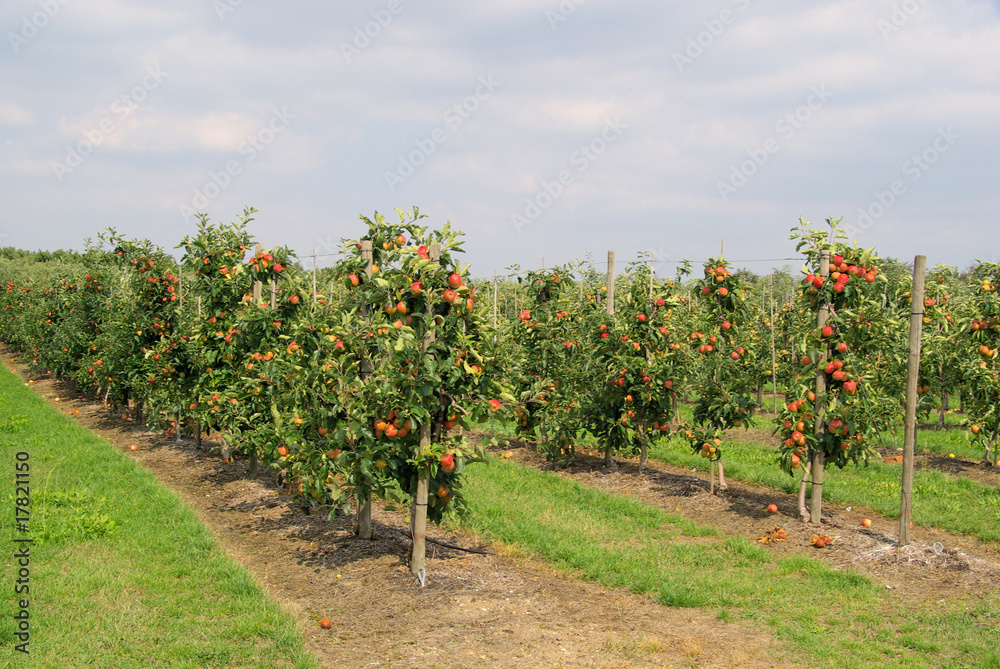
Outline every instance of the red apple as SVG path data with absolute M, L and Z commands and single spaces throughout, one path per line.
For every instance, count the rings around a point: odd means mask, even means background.
M 457 273 L 451 273 L 448 278 L 448 282 L 449 286 L 453 289 L 457 289 L 463 285 L 463 281 L 461 276 Z

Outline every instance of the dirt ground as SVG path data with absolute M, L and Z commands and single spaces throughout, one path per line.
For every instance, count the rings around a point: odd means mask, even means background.
M 752 669 L 799 666 L 774 659 L 782 651 L 766 629 L 717 620 L 713 612 L 660 606 L 649 598 L 574 580 L 502 546 L 485 543 L 472 535 L 429 533 L 433 539 L 490 552 L 484 556 L 430 544 L 425 588 L 409 574 L 406 516 L 375 504 L 376 540 L 355 540 L 349 517 L 327 522 L 325 513 L 307 517 L 278 485 L 272 472 L 248 477 L 244 460 L 225 465 L 209 441 L 199 451 L 192 443 L 140 429 L 109 414 L 105 407 L 47 376 L 32 377 L 7 354 L 3 361 L 60 411 L 81 411 L 74 418 L 150 470 L 209 526 L 228 554 L 254 574 L 262 585 L 297 620 L 321 666 L 344 669 L 359 667 L 746 667 Z M 916 528 L 914 546 L 898 560 L 893 544 L 894 522 L 861 509 L 825 505 L 827 520 L 821 533 L 834 536 L 834 544 L 820 551 L 807 545 L 815 529 L 796 520 L 796 501 L 788 495 L 735 482 L 722 494 L 708 495 L 706 479 L 687 470 L 655 463 L 641 475 L 635 461 L 622 461 L 618 468 L 607 473 L 596 456 L 583 454 L 572 468 L 553 471 L 600 488 L 628 494 L 729 533 L 755 539 L 779 524 L 787 530 L 788 540 L 772 546 L 777 554 L 807 553 L 838 566 L 862 571 L 891 587 L 901 606 L 908 600 L 935 601 L 959 592 L 986 592 L 1000 586 L 1000 554 L 995 547 L 933 529 Z M 531 448 L 514 448 L 515 458 L 527 465 L 549 467 Z M 864 515 L 875 519 L 872 529 L 859 526 Z M 319 619 L 330 618 L 333 629 L 320 629 Z M 774 501 L 780 510 L 769 515 L 764 507 Z

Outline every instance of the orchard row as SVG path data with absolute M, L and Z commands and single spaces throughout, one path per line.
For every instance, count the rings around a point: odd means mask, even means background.
M 38 365 L 66 377 L 161 427 L 219 432 L 230 455 L 281 469 L 306 509 L 343 509 L 352 495 L 359 501 L 359 534 L 370 537 L 369 502 L 373 495 L 413 500 L 414 538 L 423 508 L 432 521 L 462 504 L 462 471 L 480 453 L 461 435 L 491 417 L 512 418 L 519 435 L 534 440 L 552 461 L 571 459 L 580 440 L 591 435 L 602 443 L 607 461 L 638 452 L 644 465 L 649 441 L 677 433 L 717 469 L 722 487 L 726 433 L 753 425 L 767 384 L 787 395 L 775 419 L 776 463 L 791 474 L 818 481 L 825 463 L 863 462 L 901 411 L 909 313 L 909 277 L 899 266 L 837 238 L 838 226 L 818 231 L 803 223 L 793 231 L 806 266 L 798 278 L 775 272 L 767 281 L 713 257 L 693 281 L 686 264 L 673 279 L 654 277 L 648 264 L 634 262 L 616 281 L 576 264 L 521 274 L 516 283 L 476 281 L 455 256 L 462 250 L 458 232 L 421 228 L 417 209 L 391 224 L 376 214 L 360 239 L 345 241 L 345 258 L 316 277 L 300 269 L 287 248 L 255 249 L 246 228 L 252 209 L 233 225 L 212 225 L 202 218 L 197 234 L 181 241 L 182 264 L 154 245 L 110 233 L 67 264 L 14 262 L 0 263 L 0 337 Z M 1000 266 L 982 263 L 967 277 L 947 267 L 932 270 L 924 316 L 921 407 L 927 413 L 944 397 L 960 395 L 973 437 L 996 456 L 1000 314 L 996 292 Z M 680 419 L 679 399 L 694 403 L 691 423 Z

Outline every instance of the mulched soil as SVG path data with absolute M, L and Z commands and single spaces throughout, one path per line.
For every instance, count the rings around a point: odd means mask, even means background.
M 766 629 L 734 622 L 720 622 L 710 610 L 666 608 L 645 597 L 574 580 L 512 550 L 466 534 L 443 535 L 432 527 L 428 535 L 443 542 L 491 552 L 485 556 L 429 544 L 425 588 L 409 574 L 407 520 L 402 513 L 375 503 L 376 540 L 356 540 L 351 518 L 326 519 L 326 513 L 306 515 L 268 471 L 248 477 L 244 460 L 224 465 L 209 441 L 199 451 L 189 438 L 182 442 L 140 429 L 109 414 L 108 409 L 47 375 L 33 376 L 5 350 L 4 364 L 27 381 L 59 411 L 80 411 L 74 418 L 137 461 L 183 499 L 210 528 L 228 554 L 254 574 L 265 590 L 293 616 L 322 666 L 334 668 L 373 667 L 741 667 L 754 668 L 799 666 L 774 659 L 781 651 Z M 731 482 L 728 490 L 709 496 L 704 475 L 654 462 L 641 474 L 635 461 L 620 461 L 620 467 L 606 472 L 597 456 L 584 454 L 569 469 L 554 469 L 531 448 L 512 446 L 517 460 L 605 490 L 623 493 L 729 533 L 755 539 L 779 524 L 786 529 L 789 539 L 771 546 L 777 555 L 807 553 L 838 567 L 856 569 L 891 588 L 899 603 L 954 598 L 957 592 L 984 595 L 1000 586 L 1000 555 L 996 547 L 931 528 L 916 528 L 914 545 L 898 556 L 893 543 L 894 522 L 860 510 L 825 503 L 826 521 L 821 530 L 835 541 L 821 551 L 808 545 L 816 529 L 797 520 L 795 499 L 772 490 Z M 872 529 L 859 526 L 864 515 L 876 520 Z M 331 630 L 320 629 L 320 618 L 331 618 Z M 773 501 L 780 510 L 769 515 L 764 508 Z

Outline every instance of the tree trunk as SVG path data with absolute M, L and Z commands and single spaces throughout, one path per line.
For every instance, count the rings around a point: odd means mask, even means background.
M 426 573 L 425 567 L 426 549 L 426 529 L 429 480 L 429 470 L 423 467 L 419 472 L 416 493 L 411 511 L 413 547 L 410 569 L 413 575 L 420 578 L 422 573 Z
M 807 491 L 807 486 L 810 476 L 810 470 L 808 464 L 803 463 L 802 466 L 803 470 L 800 485 L 799 493 L 798 497 L 800 517 L 803 522 L 809 522 L 810 514 L 806 503 Z
M 942 393 L 941 404 L 939 411 L 938 423 L 938 427 L 942 429 L 945 427 L 945 418 L 946 412 L 948 408 L 950 399 L 948 393 Z
M 258 472 L 258 455 L 255 449 L 250 455 L 247 472 L 247 476 L 256 476 Z
M 825 452 L 817 449 L 814 453 L 813 461 L 810 468 L 812 481 L 812 485 L 810 505 L 810 522 L 819 524 L 821 522 L 823 485 L 823 474 L 825 459 Z
M 610 468 L 614 468 L 617 466 L 611 454 L 611 448 L 610 443 L 606 443 L 604 450 L 604 463 L 605 467 Z
M 639 469 L 641 473 L 645 469 L 647 462 L 648 439 L 642 425 L 640 424 L 638 434 L 640 445 L 640 460 Z
M 728 486 L 725 478 L 723 464 L 720 458 L 717 462 L 719 477 L 719 490 L 727 490 Z
M 370 540 L 374 538 L 371 510 L 371 497 L 370 492 L 366 493 L 358 493 L 358 500 L 357 535 L 360 539 Z

